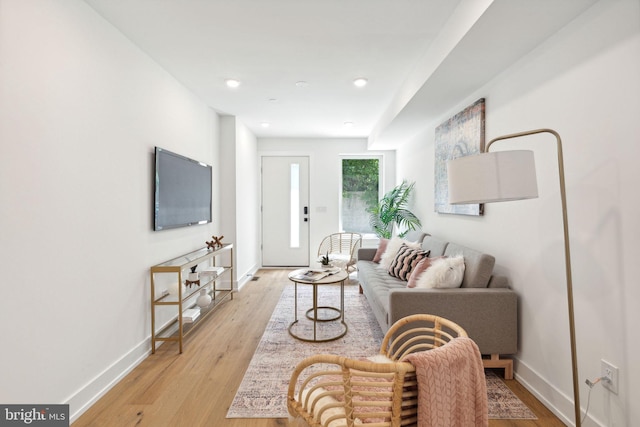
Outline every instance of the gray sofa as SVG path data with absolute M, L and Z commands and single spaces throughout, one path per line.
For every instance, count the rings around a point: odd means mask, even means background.
M 376 252 L 376 248 L 361 248 L 358 252 L 357 270 L 361 293 L 364 293 L 384 333 L 396 321 L 411 314 L 422 313 L 434 314 L 451 320 L 462 326 L 477 344 L 483 356 L 485 367 L 505 368 L 505 378 L 513 378 L 512 359 L 501 359 L 500 355 L 511 355 L 517 353 L 517 295 L 509 287 L 505 277 L 492 275 L 495 260 L 493 256 L 420 232 L 407 233 L 406 240 L 422 242 L 422 249 L 430 251 L 430 257 L 463 255 L 465 263 L 465 271 L 461 287 L 452 289 L 406 288 L 406 282 L 389 275 L 385 269 L 372 261 Z

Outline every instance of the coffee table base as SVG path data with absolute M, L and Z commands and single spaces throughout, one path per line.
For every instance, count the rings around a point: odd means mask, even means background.
M 314 320 L 318 322 L 329 322 L 337 320 L 341 318 L 342 313 L 340 309 L 333 307 L 327 306 L 323 306 L 317 308 L 318 313 L 317 318 L 314 313 L 314 308 L 311 308 L 306 311 L 306 318 L 310 320 Z M 326 310 L 334 312 L 336 314 L 332 317 L 324 316 L 324 317 L 320 315 L 320 311 Z
M 294 320 L 289 326 L 288 331 L 291 336 L 301 341 L 318 343 L 334 341 L 346 335 L 348 328 L 347 324 L 341 320 L 340 322 L 343 328 L 343 330 L 339 335 L 333 336 L 326 338 L 317 338 L 314 324 L 314 338 L 309 338 L 299 335 L 292 331 L 292 329 L 298 322 L 298 320 Z

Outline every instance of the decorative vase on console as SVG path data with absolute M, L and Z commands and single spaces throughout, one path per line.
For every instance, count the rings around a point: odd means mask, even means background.
M 206 289 L 201 289 L 200 292 L 200 296 L 197 298 L 196 303 L 200 308 L 206 308 L 211 304 L 212 300 L 211 296 L 208 294 Z

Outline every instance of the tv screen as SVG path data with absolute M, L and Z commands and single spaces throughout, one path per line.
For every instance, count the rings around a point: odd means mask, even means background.
M 161 148 L 155 147 L 154 231 L 208 223 L 212 222 L 212 166 L 180 155 Z

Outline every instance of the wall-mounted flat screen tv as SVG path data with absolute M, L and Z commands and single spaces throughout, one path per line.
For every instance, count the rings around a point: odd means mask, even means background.
M 155 147 L 154 231 L 208 223 L 212 222 L 212 166 L 183 156 L 158 147 Z

